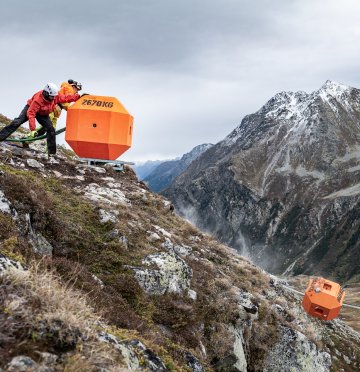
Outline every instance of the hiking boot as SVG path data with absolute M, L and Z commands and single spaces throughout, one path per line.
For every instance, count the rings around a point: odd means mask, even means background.
M 57 161 L 55 154 L 48 154 L 48 159 L 47 163 L 52 164 L 58 164 L 60 163 L 58 159 Z

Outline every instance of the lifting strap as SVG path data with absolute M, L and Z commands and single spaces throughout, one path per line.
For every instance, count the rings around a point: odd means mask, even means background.
M 38 140 L 45 139 L 46 138 L 46 134 L 45 134 L 38 137 L 33 137 L 17 138 L 7 138 L 6 141 L 11 142 L 33 142 Z M 64 132 L 66 129 L 67 128 L 63 128 L 58 130 L 55 132 L 55 135 L 57 135 Z

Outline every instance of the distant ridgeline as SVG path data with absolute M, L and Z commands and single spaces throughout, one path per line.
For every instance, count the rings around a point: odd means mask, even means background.
M 171 184 L 171 182 L 189 166 L 191 162 L 199 156 L 204 152 L 213 146 L 212 144 L 203 144 L 195 147 L 189 152 L 185 154 L 179 159 L 175 159 L 167 161 L 162 162 L 151 170 L 147 175 L 143 177 L 144 182 L 146 182 L 151 190 L 155 192 L 160 192 Z M 139 175 L 138 171 L 135 172 Z

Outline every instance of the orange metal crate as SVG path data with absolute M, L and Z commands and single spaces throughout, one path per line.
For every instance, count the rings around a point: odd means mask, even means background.
M 305 311 L 315 317 L 325 320 L 332 320 L 338 316 L 344 300 L 345 293 L 339 284 L 323 278 L 316 278 L 310 280 L 304 296 L 302 304 Z
M 114 97 L 89 95 L 85 95 L 77 101 L 68 110 L 67 116 L 65 140 L 79 157 L 112 160 L 116 159 L 131 147 L 133 126 L 133 118 L 119 101 Z

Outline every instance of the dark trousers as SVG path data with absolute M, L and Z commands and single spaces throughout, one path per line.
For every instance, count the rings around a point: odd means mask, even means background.
M 56 139 L 55 130 L 48 115 L 45 116 L 37 114 L 36 119 L 43 128 L 45 129 L 46 133 L 48 152 L 50 154 L 56 154 Z M 4 140 L 11 134 L 15 131 L 24 123 L 28 121 L 27 112 L 30 105 L 26 105 L 18 117 L 13 120 L 9 125 L 3 128 L 0 132 L 0 141 Z

